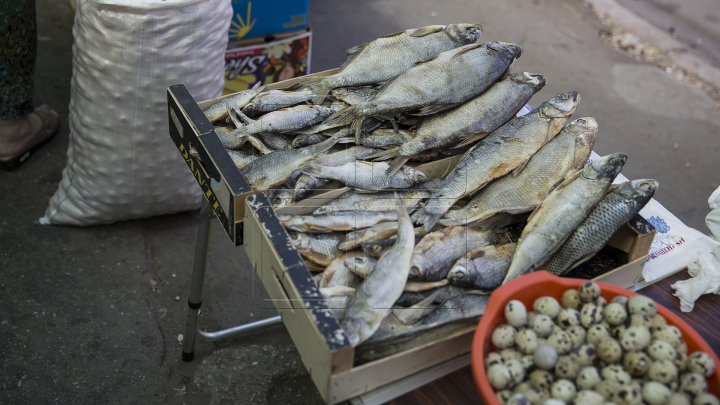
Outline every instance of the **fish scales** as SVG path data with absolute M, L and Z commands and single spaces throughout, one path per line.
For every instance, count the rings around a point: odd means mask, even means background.
M 405 189 L 427 180 L 427 178 L 423 173 L 408 166 L 404 167 L 401 171 L 392 176 L 387 176 L 385 173 L 389 165 L 383 162 L 375 162 L 355 161 L 332 167 L 323 166 L 311 163 L 302 172 L 312 176 L 336 180 L 340 181 L 350 187 L 366 190 L 378 191 L 385 189 Z
M 248 124 L 238 129 L 243 134 L 275 133 L 288 132 L 309 126 L 321 121 L 335 112 L 332 109 L 315 105 L 300 105 L 293 107 L 285 108 L 268 113 L 255 120 L 248 118 L 242 111 L 234 110 Z
M 587 216 L 605 194 L 612 181 L 618 174 L 627 159 L 627 155 L 619 153 L 605 156 L 587 165 L 572 178 L 568 179 L 551 193 L 531 216 L 521 235 L 509 270 L 503 282 L 504 283 L 534 270 L 548 259 Z
M 448 211 L 439 222 L 444 225 L 467 225 L 484 221 L 496 214 L 503 212 L 518 214 L 531 211 L 541 204 L 555 184 L 566 176 L 584 166 L 592 151 L 597 131 L 597 124 L 593 118 L 586 117 L 576 120 L 564 127 L 559 134 L 532 156 L 527 165 L 518 176 L 506 175 L 493 181 L 484 188 L 464 207 L 458 210 Z
M 300 232 L 308 232 L 317 233 L 339 231 L 350 231 L 364 228 L 368 228 L 382 222 L 397 221 L 397 214 L 391 211 L 360 211 L 356 212 L 334 212 L 318 215 L 279 215 L 278 218 L 282 225 L 287 229 Z
M 335 211 L 353 211 L 357 210 L 364 211 L 385 211 L 392 210 L 394 206 L 393 196 L 393 192 L 364 193 L 360 193 L 350 190 L 324 206 L 319 208 L 312 213 L 319 214 Z M 420 201 L 429 197 L 431 193 L 426 190 L 410 190 L 408 191 L 400 191 L 396 193 L 403 198 L 409 210 L 414 209 L 420 202 Z
M 345 252 L 339 250 L 337 246 L 344 237 L 344 232 L 334 232 L 332 233 L 315 234 L 299 233 L 289 233 L 290 238 L 293 245 L 300 255 L 310 261 L 327 267 L 331 262 L 337 258 Z
M 260 156 L 250 153 L 240 150 L 228 150 L 228 153 L 238 169 L 242 169 Z
M 310 78 L 303 81 L 299 84 L 309 86 L 317 95 L 312 102 L 319 105 L 333 88 L 359 86 L 373 84 L 386 81 L 406 71 L 418 63 L 433 58 L 441 53 L 463 45 L 474 43 L 482 33 L 482 27 L 477 24 L 453 24 L 448 26 L 437 25 L 408 30 L 378 38 L 368 43 L 356 46 L 347 50 L 348 59 L 338 73 L 321 78 Z
M 498 243 L 498 235 L 494 232 L 483 232 L 475 228 L 459 226 L 455 227 L 448 227 L 440 231 L 427 233 L 413 250 L 413 256 L 410 273 L 410 279 L 416 279 L 428 281 L 436 281 L 444 279 L 452 264 L 460 258 L 466 255 L 468 251 L 479 247 Z
M 294 91 L 273 90 L 259 94 L 252 99 L 242 110 L 246 114 L 250 116 L 254 116 L 284 108 L 312 99 L 314 95 L 310 89 L 304 89 L 306 90 Z
M 615 186 L 597 205 L 588 216 L 568 238 L 557 252 L 543 265 L 538 267 L 555 275 L 563 275 L 589 259 L 602 249 L 615 232 L 637 214 L 653 196 L 658 186 L 657 180 L 635 180 Z
M 525 162 L 560 131 L 579 103 L 580 95 L 576 92 L 569 92 L 556 97 L 542 104 L 535 110 L 523 116 L 514 118 L 483 139 L 464 156 L 447 176 L 440 187 L 435 191 L 426 205 L 411 216 L 415 222 L 431 229 L 445 212 L 459 199 L 485 186 L 492 180 L 512 171 Z
M 516 247 L 516 243 L 506 243 L 473 249 L 455 263 L 450 270 L 447 276 L 451 284 L 469 288 L 492 289 L 499 287 L 502 283 L 508 271 Z

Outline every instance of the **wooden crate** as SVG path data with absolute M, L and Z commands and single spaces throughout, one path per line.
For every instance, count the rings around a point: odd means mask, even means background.
M 182 84 L 168 88 L 168 100 L 171 135 L 234 245 L 243 244 L 250 259 L 268 294 L 264 299 L 277 308 L 320 394 L 328 404 L 335 404 L 466 354 L 470 351 L 475 325 L 464 326 L 438 339 L 387 357 L 354 367 L 355 349 L 349 345 L 340 324 L 322 298 L 302 258 L 293 247 L 288 234 L 278 220 L 277 214 L 308 214 L 347 191 L 348 187 L 319 191 L 313 197 L 280 209 L 273 209 L 265 195 L 253 191 L 230 159 L 201 110 L 232 95 L 196 103 Z M 614 235 L 608 244 L 627 253 L 627 263 L 595 279 L 627 288 L 639 281 L 656 230 L 646 221 L 638 216 Z M 458 156 L 418 166 L 428 177 L 445 177 L 460 160 Z M 302 79 L 298 78 L 268 86 L 266 90 L 289 86 Z M 199 159 L 189 154 L 191 147 L 198 151 Z M 325 76 L 335 71 L 327 71 L 310 76 Z

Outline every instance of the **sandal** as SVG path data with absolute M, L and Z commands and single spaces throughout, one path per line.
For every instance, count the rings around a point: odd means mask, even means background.
M 54 137 L 57 132 L 59 124 L 59 118 L 57 113 L 46 105 L 42 105 L 36 109 L 29 117 L 34 115 L 40 118 L 41 122 L 40 128 L 34 133 L 26 136 L 21 140 L 22 145 L 16 153 L 9 155 L 0 155 L 0 169 L 9 170 L 14 170 L 27 160 L 31 155 Z

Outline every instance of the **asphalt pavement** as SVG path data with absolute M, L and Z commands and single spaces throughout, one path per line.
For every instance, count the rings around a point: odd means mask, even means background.
M 197 226 L 197 211 L 86 228 L 35 225 L 57 187 L 67 158 L 73 12 L 67 1 L 38 0 L 38 59 L 36 71 L 35 104 L 48 103 L 62 116 L 58 136 L 14 173 L 0 173 L 0 404 L 227 404 L 320 404 L 320 399 L 283 325 L 217 343 L 197 342 L 194 362 L 182 363 L 178 334 L 183 334 Z M 519 42 L 525 50 L 514 69 L 547 75 L 548 83 L 530 102 L 534 107 L 555 95 L 575 89 L 583 97 L 574 117 L 593 116 L 600 126 L 595 149 L 599 153 L 625 152 L 630 157 L 622 173 L 629 178 L 655 178 L 661 183 L 655 198 L 688 225 L 706 233 L 707 198 L 720 183 L 718 168 L 720 114 L 714 100 L 698 89 L 651 64 L 638 63 L 606 46 L 599 33 L 607 29 L 580 0 L 505 0 L 469 1 L 392 0 L 350 1 L 311 0 L 310 23 L 313 30 L 312 70 L 316 72 L 337 67 L 345 60 L 345 49 L 387 34 L 418 26 L 476 21 L 484 26 L 483 41 Z M 205 330 L 216 330 L 277 315 L 275 310 L 258 307 L 252 297 L 263 291 L 242 248 L 232 247 L 216 220 L 212 232 L 201 322 Z

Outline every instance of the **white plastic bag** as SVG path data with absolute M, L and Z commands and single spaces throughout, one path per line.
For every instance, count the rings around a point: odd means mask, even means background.
M 70 133 L 67 165 L 62 174 L 62 179 L 40 223 L 47 224 L 93 225 L 197 209 L 200 203 L 200 190 L 168 133 L 166 88 L 171 85 L 183 83 L 197 101 L 221 96 L 224 83 L 224 54 L 228 39 L 227 32 L 232 16 L 231 2 L 226 0 L 76 0 L 76 12 L 74 28 L 73 65 L 69 121 Z

